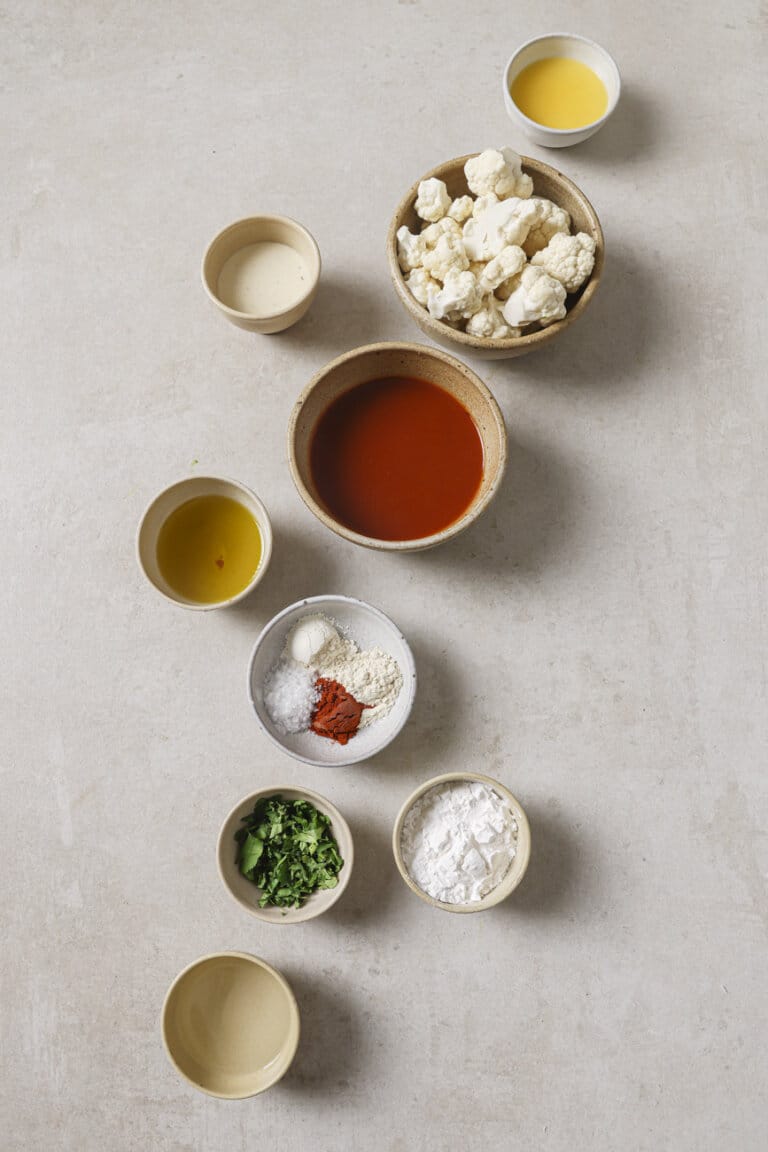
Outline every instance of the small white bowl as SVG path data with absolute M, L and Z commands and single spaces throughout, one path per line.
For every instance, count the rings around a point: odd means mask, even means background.
M 405 638 L 393 622 L 381 611 L 358 599 L 341 595 L 311 597 L 291 605 L 275 616 L 265 627 L 255 643 L 248 670 L 248 694 L 260 727 L 274 744 L 293 758 L 313 766 L 346 766 L 365 760 L 377 754 L 395 738 L 407 721 L 413 705 L 416 687 L 416 672 L 412 654 Z M 280 659 L 288 633 L 300 618 L 312 614 L 322 614 L 336 622 L 344 634 L 363 650 L 379 646 L 397 661 L 403 676 L 403 683 L 397 701 L 387 715 L 359 731 L 344 746 L 309 731 L 286 735 L 280 732 L 270 718 L 264 705 L 263 690 L 265 678 Z
M 504 103 L 509 116 L 534 143 L 547 148 L 563 148 L 585 141 L 600 129 L 612 114 L 618 102 L 621 89 L 620 72 L 613 57 L 603 48 L 591 40 L 574 34 L 560 33 L 533 38 L 518 48 L 508 61 L 503 78 Z M 604 84 L 608 97 L 608 106 L 603 116 L 589 125 L 573 129 L 554 129 L 531 120 L 517 106 L 511 96 L 511 86 L 518 75 L 526 66 L 552 56 L 566 57 L 579 60 L 593 70 Z
M 216 477 L 200 476 L 182 480 L 165 489 L 148 505 L 141 519 L 137 535 L 136 549 L 139 566 L 148 580 L 165 598 L 178 605 L 193 610 L 206 611 L 236 604 L 250 594 L 263 577 L 270 561 L 272 548 L 272 531 L 270 519 L 264 505 L 250 489 L 237 481 Z M 261 536 L 262 550 L 259 564 L 250 583 L 238 594 L 224 601 L 205 603 L 189 600 L 179 595 L 165 580 L 159 568 L 157 557 L 157 541 L 162 526 L 170 515 L 181 505 L 194 498 L 209 495 L 221 495 L 237 501 L 249 511 L 256 522 Z
M 350 880 L 354 859 L 353 839 L 348 824 L 338 809 L 324 797 L 308 789 L 278 786 L 262 789 L 243 799 L 231 810 L 221 827 L 217 845 L 217 862 L 220 878 L 232 897 L 250 914 L 266 922 L 277 924 L 295 924 L 315 918 L 330 909 L 342 895 Z M 258 907 L 262 891 L 241 873 L 237 864 L 237 846 L 234 834 L 241 829 L 243 818 L 251 814 L 258 800 L 279 794 L 287 800 L 305 800 L 331 819 L 330 831 L 337 843 L 343 862 L 335 888 L 318 890 L 311 895 L 300 908 L 282 908 L 274 906 Z

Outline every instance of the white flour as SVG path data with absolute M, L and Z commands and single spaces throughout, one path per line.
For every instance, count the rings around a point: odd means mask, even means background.
M 388 653 L 377 647 L 361 652 L 354 643 L 344 638 L 333 628 L 332 634 L 311 657 L 311 667 L 319 676 L 338 681 L 358 702 L 372 706 L 362 712 L 360 724 L 362 728 L 385 716 L 395 704 L 403 684 L 402 672 L 396 660 Z
M 504 877 L 516 853 L 518 827 L 514 815 L 506 800 L 488 786 L 477 781 L 456 782 L 433 787 L 410 808 L 404 821 L 401 838 L 401 850 L 407 871 L 418 886 L 434 898 L 450 904 L 474 903 L 493 890 Z

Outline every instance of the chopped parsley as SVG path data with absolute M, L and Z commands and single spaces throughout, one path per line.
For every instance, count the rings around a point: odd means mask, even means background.
M 270 905 L 284 908 L 299 908 L 314 891 L 336 887 L 343 862 L 336 841 L 331 832 L 331 819 L 305 800 L 285 800 L 277 794 L 259 800 L 251 813 L 242 818 L 243 827 L 236 832 L 237 850 L 236 862 L 241 873 L 261 889 L 260 908 Z

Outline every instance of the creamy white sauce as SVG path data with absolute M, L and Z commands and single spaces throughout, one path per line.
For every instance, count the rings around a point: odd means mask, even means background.
M 279 242 L 265 241 L 248 245 L 234 253 L 223 265 L 218 280 L 218 296 L 225 305 L 237 311 L 258 316 L 269 315 L 289 308 L 298 302 L 308 289 L 310 281 L 308 268 L 301 256 L 290 246 Z

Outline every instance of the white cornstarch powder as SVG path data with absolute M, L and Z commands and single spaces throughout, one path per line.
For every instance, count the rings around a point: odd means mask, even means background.
M 401 850 L 407 871 L 417 885 L 435 899 L 452 904 L 467 904 L 476 902 L 493 890 L 505 876 L 516 853 L 518 827 L 514 814 L 507 801 L 490 787 L 478 781 L 457 781 L 433 787 L 415 802 L 405 817 L 401 837 Z

